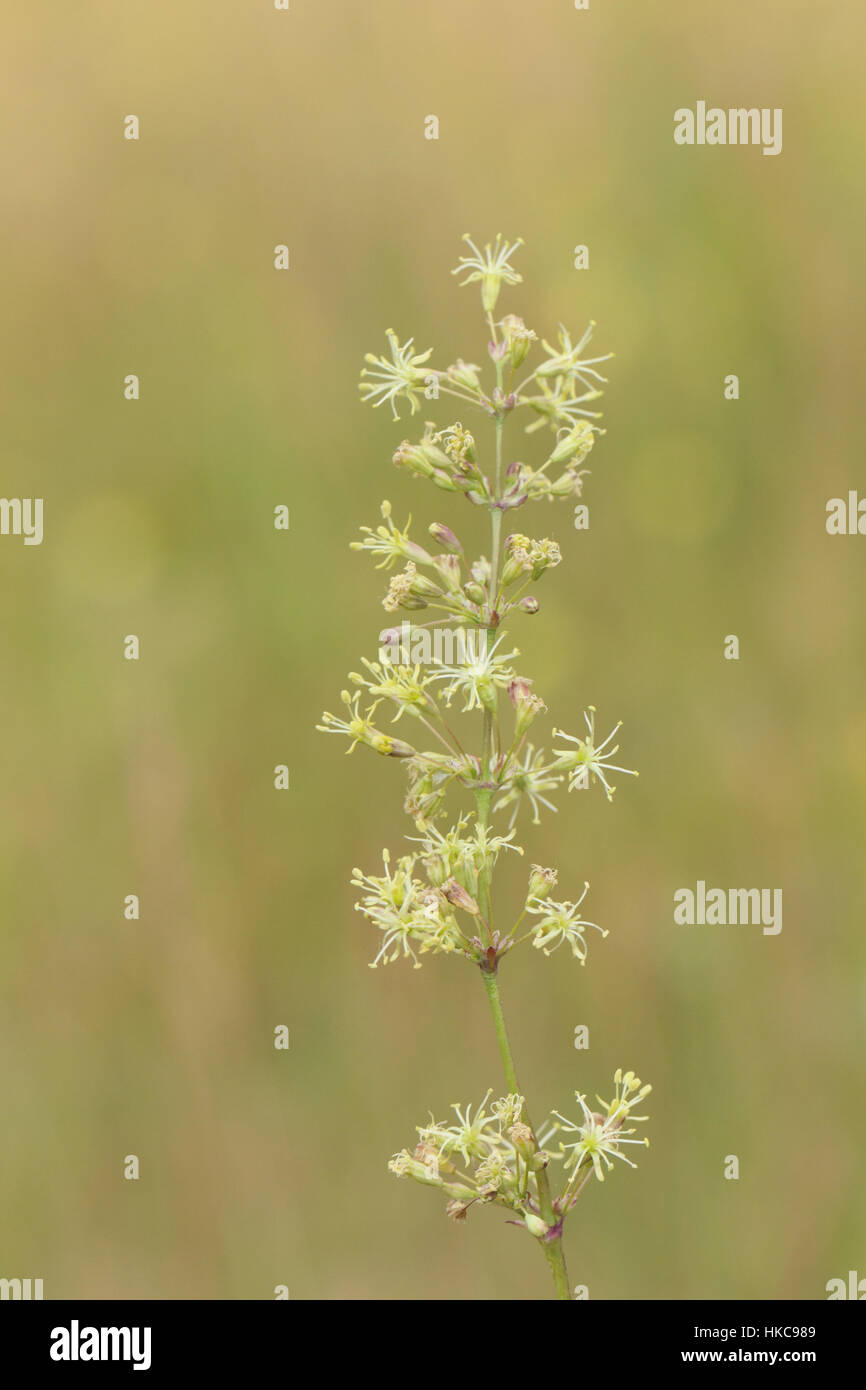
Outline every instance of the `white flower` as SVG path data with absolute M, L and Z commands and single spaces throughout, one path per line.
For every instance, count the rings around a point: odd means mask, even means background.
M 514 1174 L 509 1164 L 509 1156 L 498 1149 L 492 1149 L 476 1169 L 474 1178 L 484 1192 L 496 1192 L 511 1179 L 513 1180 Z
M 613 1168 L 613 1159 L 618 1158 L 633 1168 L 637 1166 L 621 1152 L 620 1145 L 627 1144 L 648 1146 L 649 1140 L 630 1138 L 635 1130 L 622 1128 L 623 1120 L 628 1117 L 635 1121 L 646 1121 L 646 1116 L 630 1115 L 631 1107 L 644 1098 L 652 1089 L 650 1085 L 641 1086 L 640 1079 L 631 1072 L 622 1073 L 619 1068 L 615 1074 L 615 1097 L 609 1104 L 597 1097 L 601 1106 L 607 1110 L 606 1116 L 590 1110 L 583 1095 L 575 1091 L 575 1098 L 581 1107 L 582 1121 L 572 1122 L 556 1111 L 552 1112 L 560 1122 L 562 1130 L 579 1135 L 576 1140 L 560 1145 L 565 1155 L 564 1167 L 571 1170 L 568 1186 L 573 1184 L 580 1171 L 585 1171 L 590 1161 L 598 1181 L 604 1181 L 604 1171 Z
M 404 758 L 413 756 L 415 751 L 409 744 L 382 733 L 372 725 L 372 717 L 381 700 L 374 701 L 365 714 L 361 714 L 359 704 L 362 692 L 358 690 L 351 694 L 345 690 L 340 693 L 350 718 L 345 720 L 325 711 L 322 716 L 323 723 L 315 727 L 320 731 L 347 735 L 351 741 L 348 753 L 352 752 L 359 742 L 371 747 L 381 755 Z
M 398 707 L 393 722 L 397 722 L 405 712 L 419 717 L 423 712 L 435 712 L 435 704 L 424 688 L 434 679 L 431 674 L 422 674 L 422 667 L 394 663 L 387 659 L 377 663 L 362 657 L 362 663 L 370 674 L 366 677 L 359 673 L 350 673 L 350 679 L 357 685 L 364 687 L 379 700 L 387 699 Z
M 579 918 L 579 909 L 589 889 L 587 882 L 583 892 L 577 902 L 556 902 L 549 899 L 532 898 L 527 904 L 526 912 L 541 917 L 533 929 L 533 946 L 542 950 L 548 957 L 562 942 L 568 942 L 574 956 L 584 965 L 587 953 L 587 947 L 584 931 L 588 925 L 601 932 L 602 937 L 609 933 L 596 924 Z
M 434 1123 L 429 1127 L 418 1129 L 421 1139 L 434 1145 L 444 1158 L 458 1152 L 467 1164 L 473 1158 L 484 1160 L 503 1142 L 499 1116 L 495 1113 L 487 1113 L 486 1106 L 493 1092 L 491 1087 L 473 1114 L 472 1107 L 468 1105 L 463 1109 L 456 1103 L 452 1106 L 458 1121 L 457 1125 L 445 1126 Z
M 575 429 L 582 419 L 601 419 L 601 412 L 586 409 L 587 404 L 599 399 L 603 393 L 598 388 L 588 388 L 580 396 L 574 393 L 573 384 L 568 378 L 557 377 L 552 388 L 543 378 L 539 383 L 541 395 L 526 398 L 526 403 L 542 418 L 526 426 L 526 434 L 542 428 L 546 420 L 557 430 L 564 425 Z
M 390 400 L 394 419 L 400 419 L 396 406 L 396 400 L 400 397 L 409 400 L 413 415 L 418 408 L 417 391 L 425 382 L 429 373 L 421 369 L 421 364 L 425 363 L 432 353 L 432 348 L 421 354 L 413 355 L 411 351 L 415 339 L 411 338 L 401 347 L 396 335 L 391 328 L 385 331 L 391 348 L 392 361 L 367 353 L 364 360 L 371 365 L 362 369 L 361 376 L 371 380 L 358 383 L 364 399 L 376 406 Z
M 497 811 L 512 803 L 514 807 L 508 827 L 513 827 L 519 811 L 522 799 L 526 798 L 532 810 L 532 824 L 540 824 L 539 812 L 541 805 L 555 814 L 557 807 L 542 793 L 554 790 L 564 779 L 561 775 L 551 775 L 549 767 L 545 766 L 545 755 L 541 749 L 536 750 L 532 744 L 527 744 L 522 757 L 513 759 L 509 766 L 511 770 L 507 780 L 503 785 L 503 793 L 494 804 L 493 810 Z
M 481 252 L 468 234 L 464 234 L 463 239 L 471 249 L 473 256 L 461 257 L 452 274 L 458 275 L 465 274 L 466 278 L 460 281 L 462 286 L 472 282 L 481 281 L 482 306 L 486 312 L 491 312 L 495 306 L 502 283 L 512 285 L 522 281 L 522 277 L 509 263 L 509 258 L 523 243 L 520 237 L 510 246 L 499 232 L 492 248 L 488 242 Z
M 372 528 L 364 526 L 360 528 L 365 540 L 350 542 L 350 548 L 354 550 L 365 550 L 382 557 L 376 569 L 390 568 L 400 560 L 412 560 L 422 563 L 432 563 L 432 558 L 424 548 L 409 539 L 410 517 L 402 531 L 393 522 L 391 515 L 391 504 L 386 500 L 381 503 L 381 515 L 387 524 Z
M 491 1109 L 499 1121 L 501 1126 L 507 1129 L 517 1124 L 521 1121 L 524 1103 L 524 1096 L 512 1093 L 492 1103 Z
M 464 712 L 485 708 L 492 711 L 495 707 L 498 689 L 506 688 L 516 675 L 509 663 L 510 659 L 520 654 L 517 649 L 497 656 L 497 649 L 505 636 L 504 632 L 490 647 L 485 640 L 472 644 L 463 663 L 454 665 L 436 663 L 438 668 L 434 679 L 450 682 L 442 693 L 446 705 L 450 705 L 453 695 L 458 692 L 465 697 Z
M 572 345 L 570 335 L 560 323 L 558 338 L 558 349 L 551 346 L 545 339 L 541 344 L 548 355 L 548 360 L 535 369 L 534 375 L 539 378 L 563 376 L 571 379 L 578 380 L 589 390 L 596 390 L 592 382 L 600 382 L 606 384 L 607 379 L 594 369 L 597 365 L 612 358 L 613 354 L 609 353 L 597 358 L 582 359 L 580 354 L 591 339 L 596 322 L 592 321 L 577 345 Z
M 610 760 L 618 751 L 618 744 L 605 752 L 621 726 L 621 720 L 599 745 L 595 745 L 595 706 L 590 706 L 584 716 L 589 736 L 580 739 L 555 728 L 554 737 L 563 738 L 577 746 L 577 752 L 553 748 L 558 760 L 554 766 L 567 770 L 569 778 L 569 790 L 586 786 L 589 777 L 596 779 L 604 786 L 607 799 L 611 802 L 615 789 L 607 781 L 605 773 L 611 771 L 637 776 L 637 772 L 613 764 Z

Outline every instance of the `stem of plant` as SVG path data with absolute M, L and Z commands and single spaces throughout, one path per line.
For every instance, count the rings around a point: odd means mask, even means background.
M 571 1296 L 562 1241 L 561 1223 L 554 1209 L 546 1169 L 539 1169 L 536 1176 L 541 1216 L 555 1236 L 538 1238 L 552 1273 L 557 1300 L 570 1300 Z M 521 1095 L 511 1049 L 498 985 L 497 966 L 495 960 L 491 970 L 481 969 L 491 1011 L 507 1085 L 512 1094 Z M 502 514 L 499 506 L 491 509 L 491 569 L 490 594 L 495 595 L 498 583 L 501 522 Z M 498 713 L 485 711 L 483 737 L 483 745 L 489 778 L 494 760 Z M 503 417 L 496 420 L 496 499 L 501 495 Z M 482 911 L 489 923 L 492 919 L 492 898 L 489 874 L 484 874 L 480 892 Z M 476 795 L 479 824 L 486 827 L 493 793 L 486 789 Z M 524 1119 L 535 1134 L 534 1127 L 524 1104 Z M 497 365 L 498 374 L 501 383 L 501 366 Z
M 571 1301 L 571 1295 L 562 1241 L 560 1222 L 554 1210 L 546 1170 L 540 1169 L 536 1174 L 539 1196 L 540 1214 L 551 1229 L 558 1232 L 552 1240 L 541 1236 L 539 1241 L 549 1265 L 554 1282 L 557 1299 Z M 489 1001 L 507 1085 L 512 1094 L 521 1094 L 510 1044 L 502 1004 L 496 972 L 481 971 Z M 529 1127 L 535 1131 L 528 1113 L 524 1104 L 524 1118 Z

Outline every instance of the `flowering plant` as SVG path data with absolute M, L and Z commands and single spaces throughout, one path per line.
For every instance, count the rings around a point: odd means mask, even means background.
M 489 513 L 491 555 L 470 559 L 455 531 L 438 521 L 428 527 L 432 543 L 421 544 L 395 524 L 389 502 L 381 504 L 382 524 L 363 528 L 353 547 L 374 556 L 380 569 L 402 568 L 391 578 L 382 603 L 386 612 L 412 614 L 351 680 L 355 691 L 343 691 L 344 716 L 325 713 L 319 729 L 349 737 L 349 753 L 359 744 L 404 762 L 409 780 L 405 806 L 417 832 L 396 862 L 383 850 L 382 873 L 353 870 L 358 910 L 380 935 L 373 967 L 404 960 L 419 968 L 425 955 L 446 953 L 472 963 L 484 981 L 503 1065 L 507 1095 L 491 1101 L 492 1089 L 476 1107 L 454 1105 L 455 1124 L 431 1120 L 418 1128 L 418 1142 L 393 1156 L 390 1170 L 442 1191 L 450 1217 L 461 1222 L 474 1205 L 499 1205 L 541 1245 L 559 1298 L 571 1297 L 562 1242 L 564 1221 L 591 1178 L 602 1183 L 616 1158 L 634 1168 L 625 1146 L 649 1143 L 633 1127 L 647 1117 L 631 1113 L 650 1091 L 631 1071 L 615 1072 L 613 1097 L 593 1110 L 579 1091 L 573 1120 L 555 1110 L 543 1128 L 533 1126 L 518 1080 L 504 1018 L 498 980 L 500 961 L 525 942 L 549 955 L 563 944 L 583 966 L 589 951 L 588 928 L 608 934 L 580 914 L 589 884 L 572 900 L 556 899 L 556 870 L 533 864 L 523 902 L 510 919 L 493 899 L 493 875 L 501 854 L 524 851 L 514 842 L 519 814 L 556 810 L 550 798 L 565 781 L 569 790 L 599 785 L 612 800 L 611 773 L 637 774 L 615 763 L 617 726 L 599 740 L 593 706 L 585 711 L 583 733 L 552 732 L 562 745 L 547 753 L 527 740 L 531 727 L 547 707 L 514 664 L 518 650 L 505 650 L 504 620 L 538 612 L 538 599 L 527 591 L 562 560 L 556 541 L 502 530 L 503 516 L 529 503 L 581 497 L 586 471 L 584 463 L 601 431 L 594 406 L 605 380 L 597 368 L 611 356 L 585 356 L 594 325 L 575 343 L 562 326 L 555 344 L 541 340 L 542 358 L 532 370 L 523 367 L 539 339 L 518 315 L 494 316 L 501 288 L 523 280 L 510 262 L 520 243 L 498 238 L 481 250 L 466 236 L 469 251 L 455 269 L 464 284 L 479 283 L 494 382 L 488 387 L 479 367 L 459 359 L 442 370 L 388 329 L 389 356 L 367 355 L 359 390 L 375 407 L 388 402 L 397 421 L 399 404 L 452 398 L 493 426 L 493 458 L 488 464 L 464 421 L 426 425 L 418 442 L 402 441 L 394 455 L 395 465 Z M 538 465 L 503 461 L 503 431 L 513 416 L 529 417 L 525 432 L 550 431 L 548 456 Z M 467 752 L 451 717 L 453 708 L 481 719 L 479 745 Z M 447 798 L 462 791 L 471 806 L 443 829 Z M 406 737 L 380 728 L 386 710 Z

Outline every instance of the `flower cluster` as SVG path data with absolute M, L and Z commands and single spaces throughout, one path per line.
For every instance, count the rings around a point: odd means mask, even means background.
M 597 407 L 606 379 L 599 369 L 612 354 L 590 355 L 594 323 L 574 338 L 563 324 L 550 342 L 513 312 L 496 317 L 502 288 L 523 283 L 512 261 L 522 243 L 500 236 L 481 247 L 468 237 L 454 274 L 480 291 L 488 362 L 486 368 L 459 357 L 442 366 L 388 329 L 386 355 L 367 354 L 359 385 L 364 402 L 417 412 L 449 410 L 444 419 L 427 421 L 395 448 L 392 461 L 401 474 L 432 484 L 441 500 L 461 509 L 467 524 L 434 520 L 420 536 L 395 521 L 390 502 L 383 501 L 379 524 L 362 527 L 352 546 L 388 574 L 381 605 L 397 624 L 380 633 L 378 652 L 359 658 L 340 718 L 326 711 L 318 728 L 402 762 L 407 774 L 404 808 L 414 824 L 408 851 L 394 860 L 383 850 L 382 873 L 353 872 L 357 910 L 379 935 L 372 967 L 404 960 L 417 969 L 425 956 L 450 955 L 479 969 L 487 991 L 509 1093 L 497 1101 L 490 1090 L 477 1108 L 454 1106 L 454 1120 L 420 1126 L 417 1145 L 392 1157 L 391 1170 L 443 1191 L 451 1217 L 461 1221 L 474 1203 L 499 1205 L 544 1245 L 559 1297 L 568 1297 L 561 1224 L 590 1176 L 603 1180 L 617 1158 L 628 1164 L 627 1146 L 638 1144 L 631 1111 L 650 1091 L 631 1073 L 616 1072 L 614 1097 L 597 1111 L 576 1091 L 579 1115 L 572 1121 L 555 1110 L 543 1131 L 534 1130 L 518 1087 L 496 981 L 501 960 L 525 942 L 548 957 L 564 945 L 581 967 L 586 963 L 591 929 L 605 938 L 607 930 L 581 916 L 589 884 L 569 899 L 557 897 L 557 870 L 534 863 L 519 911 L 509 913 L 494 888 L 497 864 L 510 853 L 523 854 L 514 837 L 521 816 L 538 825 L 561 791 L 600 785 L 610 802 L 613 774 L 638 775 L 616 763 L 618 722 L 604 738 L 597 736 L 595 706 L 586 706 L 582 735 L 553 730 L 555 746 L 547 753 L 535 733 L 547 704 L 517 664 L 520 654 L 507 635 L 514 624 L 540 611 L 539 596 L 564 557 L 551 525 L 535 530 L 510 515 L 527 505 L 582 497 L 590 454 L 603 432 Z M 479 516 L 488 520 L 489 540 L 480 554 L 466 541 Z M 507 424 L 516 416 L 525 425 L 519 448 L 507 453 Z M 565 1186 L 554 1196 L 548 1169 L 560 1162 Z M 492 449 L 484 449 L 478 426 L 492 428 Z M 449 813 L 449 801 L 459 794 L 465 805 Z M 389 718 L 405 738 L 380 726 Z M 475 715 L 476 739 L 466 734 Z
M 445 896 L 429 883 L 412 877 L 417 857 L 411 855 L 401 857 L 392 872 L 389 851 L 383 850 L 383 876 L 365 875 L 358 867 L 353 870 L 352 884 L 363 894 L 355 906 L 382 934 L 381 946 L 370 967 L 392 962 L 400 958 L 411 959 L 415 967 L 419 969 L 418 953 L 468 951 L 469 944 L 457 925 L 454 913 Z
M 614 1079 L 614 1099 L 608 1103 L 597 1097 L 602 1112 L 591 1112 L 582 1093 L 574 1092 L 582 1115 L 576 1122 L 554 1111 L 547 1127 L 537 1136 L 526 1119 L 524 1098 L 516 1093 L 492 1102 L 490 1089 L 478 1106 L 453 1104 L 456 1122 L 431 1121 L 417 1128 L 418 1144 L 393 1155 L 387 1166 L 394 1174 L 440 1189 L 447 1198 L 446 1213 L 453 1220 L 463 1220 L 474 1203 L 499 1204 L 521 1218 L 519 1222 L 537 1239 L 544 1240 L 551 1234 L 551 1223 L 542 1216 L 544 1201 L 539 1180 L 553 1161 L 561 1162 L 565 1179 L 561 1192 L 551 1200 L 552 1215 L 560 1219 L 571 1209 L 587 1180 L 594 1175 L 601 1183 L 618 1158 L 632 1168 L 637 1165 L 621 1151 L 623 1145 L 649 1145 L 648 1138 L 633 1138 L 635 1130 L 624 1122 L 647 1120 L 629 1112 L 652 1091 L 630 1071 L 617 1070 Z M 552 1152 L 552 1143 L 561 1133 L 577 1137 L 558 1144 L 558 1153 Z
M 514 1213 L 531 1233 L 539 1237 L 546 1226 L 539 1216 L 537 1174 L 547 1168 L 551 1157 L 536 1142 L 532 1129 L 523 1119 L 524 1097 L 514 1093 L 492 1102 L 490 1089 L 477 1107 L 452 1105 L 457 1123 L 437 1122 L 433 1117 L 417 1130 L 419 1139 L 413 1150 L 405 1149 L 393 1155 L 387 1167 L 398 1176 L 408 1176 L 425 1185 L 440 1188 L 449 1199 L 445 1211 L 452 1220 L 463 1221 L 474 1202 L 497 1204 Z

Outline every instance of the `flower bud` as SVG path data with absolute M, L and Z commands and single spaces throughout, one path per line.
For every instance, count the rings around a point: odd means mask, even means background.
M 532 682 L 528 679 L 517 677 L 508 685 L 508 695 L 516 712 L 515 733 L 518 738 L 524 734 L 539 713 L 546 709 L 544 702 L 531 689 Z
M 507 537 L 506 544 L 506 557 L 502 571 L 502 584 L 506 587 L 525 575 L 532 567 L 530 552 L 531 541 L 526 535 L 515 533 Z
M 448 468 L 452 465 L 447 455 L 435 445 L 428 441 L 412 444 L 408 440 L 404 440 L 393 455 L 393 464 L 424 476 L 431 476 L 435 468 Z
M 541 1239 L 547 1234 L 549 1228 L 546 1222 L 539 1217 L 532 1213 L 524 1213 L 524 1224 L 527 1230 L 535 1237 Z
M 442 470 L 437 469 L 432 472 L 431 477 L 434 484 L 442 490 L 452 492 L 456 492 L 460 490 L 456 484 L 448 474 Z
M 539 606 L 538 600 L 534 597 L 530 596 L 525 596 L 520 601 L 518 606 L 523 611 L 529 614 L 533 614 L 537 613 Z
M 378 732 L 372 732 L 366 742 L 379 753 L 383 756 L 402 758 L 414 756 L 416 750 L 407 743 L 403 741 Z
M 522 737 L 534 721 L 538 714 L 546 710 L 546 706 L 540 696 L 530 694 L 516 705 L 515 733 L 518 738 Z
M 516 677 L 510 683 L 507 689 L 508 695 L 513 707 L 517 709 L 522 701 L 529 697 L 531 694 L 532 681 L 526 678 L 520 677 Z
M 534 1157 L 536 1150 L 535 1138 L 530 1127 L 522 1122 L 517 1122 L 508 1129 L 508 1135 L 517 1151 L 523 1158 L 528 1159 Z
M 589 453 L 594 443 L 594 432 L 589 420 L 579 420 L 573 428 L 559 432 L 556 445 L 548 461 L 555 465 L 565 464 L 575 460 L 579 462 Z
M 464 593 L 476 604 L 483 604 L 486 597 L 486 591 L 482 586 L 474 581 L 469 581 L 464 586 Z
M 558 878 L 556 870 L 533 864 L 531 868 L 528 888 L 527 899 L 546 899 L 557 884 Z
M 463 548 L 455 534 L 451 529 L 442 523 L 434 522 L 428 527 L 428 531 L 438 545 L 450 553 L 457 554 L 463 553 Z
M 427 576 L 415 573 L 410 580 L 409 591 L 414 598 L 432 598 L 439 597 L 442 593 L 440 586 Z M 439 562 L 437 559 L 437 568 Z
M 479 915 L 479 909 L 477 904 L 464 888 L 453 878 L 449 878 L 442 886 L 440 890 L 448 902 L 471 915 Z
M 500 510 L 512 509 L 523 505 L 527 500 L 528 494 L 525 488 L 519 482 L 512 487 L 508 489 L 498 503 Z
M 507 315 L 502 321 L 502 325 L 505 335 L 505 341 L 512 368 L 517 370 L 526 359 L 533 341 L 538 340 L 535 332 L 527 328 L 522 318 L 516 315 Z

